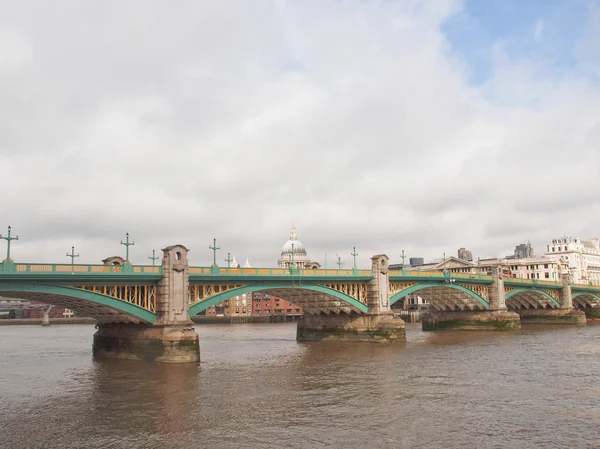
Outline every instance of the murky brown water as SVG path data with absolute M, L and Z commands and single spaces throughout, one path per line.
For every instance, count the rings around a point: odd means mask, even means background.
M 600 447 L 600 326 L 592 325 L 581 328 L 528 328 L 516 333 L 422 333 L 417 325 L 409 325 L 406 345 L 295 343 L 295 323 L 270 325 L 196 326 L 201 338 L 202 365 L 198 366 L 166 365 L 124 361 L 96 362 L 91 359 L 92 326 L 0 326 L 0 446 L 10 448 L 159 448 L 388 448 L 409 447 L 432 448 L 565 448 Z

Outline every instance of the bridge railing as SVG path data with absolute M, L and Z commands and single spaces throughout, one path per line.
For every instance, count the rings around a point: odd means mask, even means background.
M 43 274 L 49 274 L 54 273 L 63 274 L 67 273 L 80 274 L 105 274 L 110 273 L 121 274 L 126 273 L 131 274 L 140 273 L 158 274 L 162 272 L 162 266 L 132 266 L 128 267 L 113 265 L 108 265 L 56 264 L 18 263 L 14 265 L 14 270 L 9 271 L 12 274 L 24 274 L 28 273 Z M 3 271 L 0 263 L 0 275 L 9 273 L 8 269 Z
M 580 289 L 587 289 L 596 290 L 600 291 L 600 285 L 597 285 L 588 283 L 586 284 L 572 284 L 572 288 L 574 287 Z
M 324 269 L 299 269 L 291 271 L 290 269 L 282 268 L 223 268 L 217 267 L 216 271 L 213 267 L 189 267 L 189 275 L 224 275 L 228 276 L 233 275 L 284 275 L 288 276 L 291 274 L 298 276 L 372 276 L 372 270 L 356 270 L 348 269 L 344 270 Z
M 390 276 L 412 277 L 415 278 L 419 277 L 448 278 L 475 279 L 492 280 L 492 276 L 488 275 L 479 274 L 471 273 L 460 273 L 437 271 L 430 271 L 408 270 L 403 271 L 399 270 L 391 270 L 389 273 Z
M 563 285 L 557 281 L 543 280 L 535 279 L 515 278 L 509 277 L 511 278 L 505 278 L 505 283 L 518 283 L 532 285 L 543 285 L 554 286 Z

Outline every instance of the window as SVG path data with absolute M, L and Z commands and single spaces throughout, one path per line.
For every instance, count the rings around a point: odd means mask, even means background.
M 548 277 L 550 277 L 548 272 L 545 272 L 545 278 L 548 279 L 550 278 Z
M 548 264 L 545 264 L 544 267 L 546 270 L 548 268 Z

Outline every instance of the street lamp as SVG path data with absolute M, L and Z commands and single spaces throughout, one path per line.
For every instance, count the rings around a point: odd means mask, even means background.
M 3 237 L 1 233 L 0 235 L 0 239 L 8 240 L 7 241 L 7 253 L 6 262 L 9 263 L 11 262 L 10 255 L 10 245 L 12 240 L 19 240 L 19 236 L 13 237 L 11 237 L 11 227 L 9 224 L 8 229 L 8 235 L 7 237 Z
M 125 246 L 126 246 L 126 263 L 129 263 L 129 246 L 135 245 L 135 242 L 129 242 L 129 233 L 126 233 L 126 242 L 121 241 L 120 243 Z

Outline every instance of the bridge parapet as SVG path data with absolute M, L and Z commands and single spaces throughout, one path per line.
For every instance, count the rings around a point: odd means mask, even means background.
M 419 271 L 415 270 L 407 271 L 394 270 L 389 272 L 389 277 L 394 280 L 407 279 L 415 280 L 420 279 L 436 279 L 440 280 L 447 279 L 452 279 L 469 280 L 475 282 L 489 283 L 493 281 L 493 277 L 489 275 L 476 274 L 470 273 L 455 273 L 439 271 Z
M 513 285 L 517 284 L 522 285 L 529 285 L 533 286 L 542 285 L 547 286 L 550 288 L 554 287 L 555 288 L 562 288 L 563 284 L 558 281 L 551 281 L 535 279 L 513 278 L 505 278 L 504 281 L 506 285 Z
M 191 276 L 214 276 L 212 277 L 222 276 L 226 277 L 233 276 L 281 276 L 286 277 L 293 276 L 312 277 L 310 276 L 327 277 L 336 277 L 340 276 L 357 277 L 373 277 L 373 270 L 356 270 L 314 269 L 296 269 L 292 270 L 283 268 L 219 268 L 216 270 L 212 267 L 190 267 L 189 272 Z
M 121 274 L 142 273 L 160 274 L 162 271 L 162 267 L 156 266 L 132 266 L 128 269 L 122 269 L 126 266 L 108 265 L 58 264 L 23 263 L 13 264 L 8 264 L 0 263 L 0 275 L 13 274 L 49 274 L 53 273 L 60 274 L 70 273 L 75 274 Z

